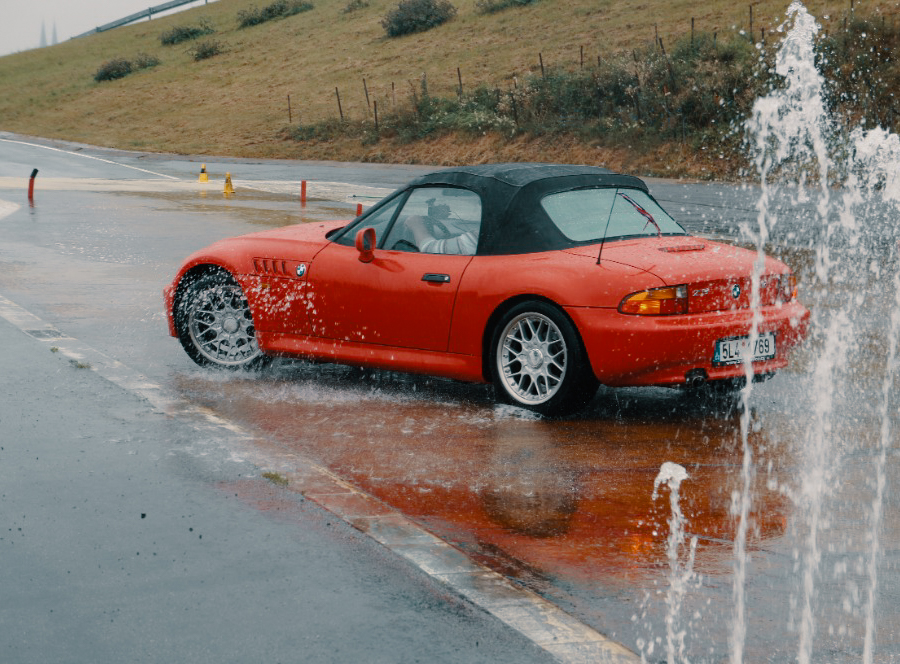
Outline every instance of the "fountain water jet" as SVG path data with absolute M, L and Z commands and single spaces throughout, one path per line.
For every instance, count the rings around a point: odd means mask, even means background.
M 900 167 L 900 139 L 880 129 L 840 134 L 827 111 L 825 82 L 816 67 L 815 40 L 820 27 L 799 1 L 788 7 L 789 28 L 776 56 L 775 71 L 784 81 L 780 87 L 756 102 L 747 129 L 755 155 L 755 167 L 761 184 L 756 229 L 742 228 L 746 237 L 756 243 L 761 258 L 777 215 L 772 193 L 780 177 L 796 180 L 798 196 L 804 196 L 810 176 L 818 187 L 815 228 L 808 229 L 808 246 L 816 251 L 809 295 L 822 306 L 814 307 L 812 344 L 819 348 L 810 377 L 813 400 L 811 416 L 802 441 L 800 477 L 792 493 L 796 504 L 798 528 L 806 534 L 794 555 L 799 563 L 798 661 L 802 664 L 812 661 L 815 632 L 816 602 L 821 558 L 820 533 L 830 525 L 824 501 L 840 487 L 840 454 L 852 441 L 842 440 L 840 431 L 847 422 L 841 400 L 852 384 L 860 357 L 860 340 L 871 333 L 886 336 L 887 361 L 884 367 L 880 412 L 880 449 L 875 462 L 875 493 L 869 518 L 868 589 L 863 659 L 867 664 L 873 660 L 879 543 L 886 480 L 885 463 L 891 440 L 891 404 L 900 324 L 900 278 L 894 273 L 894 301 L 872 305 L 867 300 L 873 272 L 896 263 L 894 229 L 868 223 L 864 228 L 858 220 L 874 217 L 887 206 L 897 210 L 900 196 L 894 175 Z M 746 365 L 747 386 L 742 393 L 741 439 L 743 449 L 742 490 L 733 497 L 733 513 L 738 519 L 734 550 L 734 617 L 730 644 L 732 664 L 741 663 L 746 632 L 744 598 L 747 560 L 746 545 L 754 467 L 749 440 L 752 367 Z M 877 330 L 882 305 L 893 311 L 888 331 Z M 843 180 L 837 205 L 832 205 L 831 182 Z M 758 307 L 759 268 L 753 280 L 753 304 Z M 831 154 L 842 151 L 846 157 L 838 163 Z M 758 332 L 755 318 L 751 338 Z
M 688 476 L 686 470 L 680 465 L 670 462 L 663 463 L 655 480 L 652 498 L 656 500 L 660 486 L 668 486 L 669 492 L 671 514 L 668 521 L 669 533 L 667 540 L 667 556 L 669 564 L 669 582 L 666 597 L 667 610 L 665 622 L 666 630 L 667 664 L 675 664 L 676 656 L 683 657 L 685 645 L 685 631 L 677 631 L 677 623 L 683 598 L 693 575 L 693 567 L 697 544 L 697 537 L 691 537 L 687 559 L 682 565 L 680 560 L 679 551 L 685 540 L 685 520 L 680 505 L 679 493 L 681 484 Z

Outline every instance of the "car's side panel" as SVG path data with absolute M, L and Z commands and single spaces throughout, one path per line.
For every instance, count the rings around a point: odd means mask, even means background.
M 590 306 L 616 308 L 621 300 L 622 294 L 663 285 L 660 279 L 642 270 L 607 261 L 598 266 L 591 259 L 564 252 L 547 252 L 520 256 L 479 256 L 474 259 L 464 275 L 458 294 L 451 335 L 450 352 L 481 356 L 486 327 L 493 313 L 506 302 L 520 297 L 531 297 L 548 300 L 560 306 Z
M 407 348 L 446 352 L 457 291 L 463 274 L 472 260 L 471 256 L 427 254 L 377 249 L 371 262 L 362 262 L 356 248 L 331 243 L 317 255 L 310 268 L 308 285 L 312 336 L 398 348 Z
M 470 382 L 483 382 L 481 357 L 405 348 L 388 347 L 372 344 L 284 334 L 265 334 L 265 346 L 267 354 L 307 358 L 311 360 L 341 363 L 372 368 L 440 376 Z

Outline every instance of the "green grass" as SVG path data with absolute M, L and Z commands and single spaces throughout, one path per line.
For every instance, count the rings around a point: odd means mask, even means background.
M 485 127 L 482 133 L 432 132 L 423 140 L 405 137 L 340 136 L 301 142 L 285 139 L 290 94 L 293 124 L 305 127 L 338 122 L 337 87 L 346 123 L 372 127 L 375 101 L 383 119 L 414 109 L 424 75 L 431 99 L 457 100 L 460 76 L 464 96 L 474 95 L 479 86 L 508 95 L 533 78 L 544 77 L 561 81 L 560 75 L 592 76 L 631 56 L 635 70 L 649 66 L 641 54 L 652 53 L 658 33 L 670 58 L 676 58 L 675 40 L 689 38 L 693 17 L 697 34 L 716 35 L 717 44 L 726 44 L 750 27 L 747 6 L 721 1 L 689 3 L 655 0 L 619 4 L 610 0 L 547 0 L 490 14 L 479 14 L 475 0 L 457 0 L 454 19 L 429 31 L 391 39 L 386 36 L 380 22 L 397 0 L 376 0 L 347 13 L 348 0 L 317 0 L 312 10 L 245 28 L 238 28 L 238 15 L 255 7 L 253 0 L 222 0 L 180 13 L 39 49 L 0 58 L 0 130 L 124 148 L 139 144 L 149 151 L 264 157 L 297 157 L 450 163 L 504 158 L 574 160 L 658 173 L 667 165 L 692 175 L 716 166 L 694 144 L 683 146 L 674 129 L 660 141 L 642 140 L 616 121 L 606 137 L 569 131 L 563 136 L 512 135 Z M 178 25 L 197 25 L 203 20 L 229 48 L 216 57 L 196 62 L 187 48 L 160 44 L 160 35 Z M 93 76 L 104 62 L 141 52 L 160 59 L 160 64 L 114 81 L 94 82 Z M 754 34 L 764 27 L 770 42 L 789 2 L 762 1 L 753 5 Z M 843 2 L 809 2 L 813 14 L 831 17 L 822 24 L 831 37 L 842 32 L 849 5 Z M 865 10 L 886 15 L 886 29 L 892 26 L 897 7 L 887 1 L 874 0 Z M 478 130 L 477 117 L 468 120 Z

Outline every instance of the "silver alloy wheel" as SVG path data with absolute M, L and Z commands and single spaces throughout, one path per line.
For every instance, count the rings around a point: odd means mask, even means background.
M 558 392 L 566 375 L 568 355 L 566 344 L 561 331 L 554 321 L 545 315 L 534 312 L 526 312 L 512 319 L 500 335 L 496 356 L 500 379 L 510 396 L 518 402 L 528 405 L 538 405 L 546 403 Z
M 256 339 L 252 316 L 247 300 L 239 286 L 232 284 L 220 284 L 198 292 L 193 302 L 189 303 L 188 330 L 192 342 L 199 353 L 213 363 L 222 366 L 238 366 L 249 363 L 261 354 Z

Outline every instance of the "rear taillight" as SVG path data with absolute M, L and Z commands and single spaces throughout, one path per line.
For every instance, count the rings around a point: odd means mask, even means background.
M 619 311 L 626 314 L 645 315 L 663 315 L 684 314 L 688 312 L 688 289 L 686 285 L 657 288 L 638 292 L 625 297 L 619 305 Z
M 787 273 L 779 276 L 779 280 L 778 299 L 783 302 L 789 302 L 797 296 L 797 284 L 796 277 L 791 273 Z

